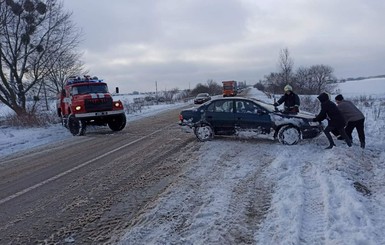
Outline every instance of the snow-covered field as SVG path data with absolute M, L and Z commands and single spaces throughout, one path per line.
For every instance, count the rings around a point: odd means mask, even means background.
M 287 146 L 265 139 L 249 140 L 245 139 L 233 140 L 218 139 L 200 144 L 200 148 L 189 161 L 188 168 L 180 175 L 179 180 L 167 189 L 157 201 L 146 207 L 121 240 L 120 244 L 363 244 L 385 244 L 385 133 L 385 79 L 370 79 L 340 84 L 340 89 L 345 98 L 353 100 L 366 116 L 365 126 L 367 146 L 364 150 L 359 147 L 356 131 L 353 135 L 355 145 L 349 149 L 343 142 L 336 140 L 337 147 L 330 150 L 323 150 L 328 144 L 324 135 L 308 141 L 302 141 L 299 145 Z M 22 129 L 0 128 L 0 157 L 22 150 L 71 137 L 67 130 L 60 125 L 53 125 L 46 128 Z M 269 209 L 262 223 L 248 223 L 248 215 L 244 212 L 250 205 L 250 200 L 258 201 L 258 191 L 269 190 L 270 196 L 267 205 Z M 139 117 L 167 110 L 166 105 L 158 108 L 147 108 L 134 117 Z M 250 95 L 268 101 L 262 93 L 252 89 Z M 371 101 L 359 101 L 364 96 L 370 97 Z M 263 182 L 267 186 L 258 186 Z

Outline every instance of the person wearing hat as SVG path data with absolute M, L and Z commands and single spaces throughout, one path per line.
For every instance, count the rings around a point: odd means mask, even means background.
M 289 113 L 297 113 L 299 112 L 300 100 L 298 95 L 294 93 L 292 88 L 290 85 L 286 85 L 284 88 L 284 90 L 285 94 L 276 102 L 274 104 L 275 108 L 283 103 L 284 103 L 284 112 Z
M 357 131 L 360 142 L 360 146 L 361 148 L 365 148 L 365 140 L 364 125 L 365 117 L 361 111 L 350 101 L 344 99 L 344 97 L 340 94 L 335 97 L 335 99 L 338 108 L 342 114 L 347 124 L 346 125 L 345 130 L 346 134 L 352 142 L 352 133 L 355 128 Z
M 328 93 L 321 93 L 317 98 L 321 103 L 321 109 L 319 113 L 313 120 L 315 122 L 320 122 L 326 119 L 328 120 L 328 126 L 324 129 L 324 133 L 327 138 L 329 142 L 329 146 L 324 149 L 330 149 L 336 146 L 330 133 L 333 130 L 338 130 L 341 136 L 343 136 L 348 146 L 350 147 L 352 146 L 351 141 L 346 134 L 344 129 L 345 123 L 344 117 L 337 107 L 337 105 L 331 101 L 330 101 Z

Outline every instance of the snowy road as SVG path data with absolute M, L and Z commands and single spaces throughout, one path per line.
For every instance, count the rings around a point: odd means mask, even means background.
M 0 167 L 0 244 L 25 244 L 53 242 L 63 243 L 74 241 L 78 244 L 100 243 L 106 241 L 114 234 L 119 233 L 144 205 L 155 198 L 168 185 L 172 183 L 178 171 L 184 165 L 174 160 L 186 145 L 190 148 L 194 138 L 185 137 L 176 123 L 179 110 L 177 109 L 130 123 L 123 132 L 113 133 L 108 129 L 91 131 L 84 137 L 74 137 L 39 149 L 14 155 L 2 160 Z M 167 167 L 163 162 L 171 162 Z

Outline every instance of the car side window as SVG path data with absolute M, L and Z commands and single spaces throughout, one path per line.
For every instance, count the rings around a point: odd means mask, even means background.
M 247 113 L 254 113 L 262 109 L 259 106 L 251 102 L 247 101 L 245 103 L 245 109 Z
M 246 112 L 245 103 L 242 101 L 237 101 L 236 104 L 236 112 L 239 113 L 244 113 Z
M 239 113 L 254 113 L 259 109 L 261 109 L 258 106 L 251 102 L 247 101 L 237 101 L 236 104 L 236 112 Z
M 225 101 L 222 106 L 223 110 L 223 112 L 233 112 L 233 101 L 231 100 L 227 101 Z
M 212 103 L 207 107 L 207 111 L 212 112 L 233 112 L 233 101 L 231 100 L 226 100 L 228 101 L 223 100 L 219 100 Z

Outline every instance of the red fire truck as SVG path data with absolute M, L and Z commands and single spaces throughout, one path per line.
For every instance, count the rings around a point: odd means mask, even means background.
M 64 88 L 58 96 L 57 105 L 57 112 L 59 117 L 61 117 L 63 125 L 68 128 L 73 135 L 84 135 L 86 131 L 86 126 L 91 125 L 104 126 L 108 125 L 111 130 L 118 131 L 124 129 L 126 122 L 126 118 L 122 102 L 119 100 L 114 102 L 111 95 L 108 91 L 108 87 L 106 83 L 96 77 L 84 76 L 83 78 L 79 77 L 70 77 L 67 81 Z

